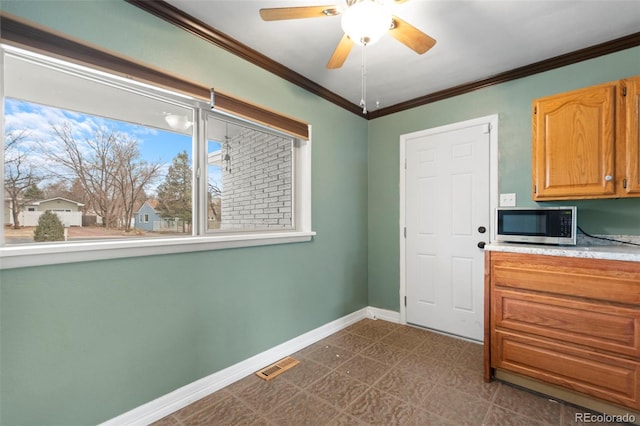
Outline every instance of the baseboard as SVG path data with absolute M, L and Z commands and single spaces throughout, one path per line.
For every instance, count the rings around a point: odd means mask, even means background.
M 225 369 L 203 378 L 103 423 L 102 426 L 139 425 L 148 425 L 196 401 L 241 379 L 254 372 L 310 345 L 365 318 L 370 318 L 399 323 L 399 313 L 371 307 L 367 307 L 340 318 L 290 340 Z
M 395 323 L 400 323 L 400 312 L 393 311 L 372 307 L 368 307 L 367 310 L 369 318 L 382 320 Z

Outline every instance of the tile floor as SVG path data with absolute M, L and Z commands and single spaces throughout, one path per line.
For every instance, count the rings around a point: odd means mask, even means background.
M 302 362 L 269 382 L 251 375 L 156 422 L 154 426 L 177 425 L 270 425 L 274 426 L 347 425 L 409 425 L 413 426 L 436 425 L 574 425 L 574 414 L 585 410 L 550 400 L 499 382 L 484 383 L 482 378 L 483 366 L 483 349 L 481 345 L 408 326 L 367 318 L 292 355 Z

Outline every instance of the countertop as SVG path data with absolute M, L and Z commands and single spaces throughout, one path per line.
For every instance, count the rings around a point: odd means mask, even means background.
M 554 256 L 559 256 L 614 260 L 640 262 L 640 246 L 626 245 L 587 245 L 565 246 L 544 245 L 511 243 L 503 243 L 493 242 L 485 246 L 485 250 L 494 251 L 533 254 L 538 254 Z

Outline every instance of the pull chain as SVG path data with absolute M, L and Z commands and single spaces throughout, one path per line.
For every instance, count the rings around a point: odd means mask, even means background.
M 364 42 L 362 52 L 362 65 L 361 69 L 362 83 L 361 92 L 362 96 L 361 98 L 360 105 L 363 109 L 363 114 L 367 115 L 366 98 L 366 48 L 367 44 Z

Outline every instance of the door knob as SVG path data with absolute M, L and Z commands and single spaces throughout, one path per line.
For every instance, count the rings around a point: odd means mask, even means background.
M 478 232 L 480 233 L 484 233 L 486 232 L 486 228 L 484 226 L 480 226 L 479 228 L 478 226 Z
M 485 249 L 484 248 L 486 244 L 484 241 L 481 241 L 477 243 L 477 247 L 481 249 Z

